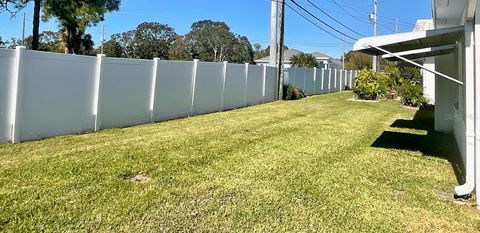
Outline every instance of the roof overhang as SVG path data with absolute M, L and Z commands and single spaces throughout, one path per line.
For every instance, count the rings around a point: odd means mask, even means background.
M 396 53 L 395 54 L 411 60 L 414 60 L 422 58 L 432 57 L 449 54 L 453 52 L 456 48 L 456 44 L 449 44 L 451 45 L 446 45 L 437 47 L 433 47 L 415 50 L 407 51 Z M 386 54 L 382 56 L 382 58 L 390 60 L 398 61 L 399 59 L 392 55 Z
M 442 28 L 449 27 L 457 25 L 463 25 L 466 20 L 472 20 L 475 15 L 475 11 L 477 3 L 477 0 L 432 0 L 432 12 L 434 23 L 436 28 Z
M 355 51 L 360 51 L 372 55 L 380 56 L 386 53 L 384 52 L 375 48 L 375 47 L 379 47 L 392 53 L 397 53 L 402 52 L 442 46 L 456 44 L 457 40 L 464 34 L 464 26 L 453 27 L 416 32 L 412 32 L 388 35 L 362 38 L 355 43 L 353 49 Z

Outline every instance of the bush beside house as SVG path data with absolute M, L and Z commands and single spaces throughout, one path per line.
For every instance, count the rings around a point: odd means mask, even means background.
M 386 97 L 390 97 L 394 99 L 399 95 L 402 104 L 408 106 L 417 107 L 426 106 L 428 103 L 428 99 L 423 96 L 423 89 L 422 78 L 417 68 L 405 66 L 398 67 L 390 65 L 384 68 L 383 72 L 376 72 L 372 70 L 362 70 L 356 79 L 356 84 L 353 90 L 356 98 L 364 100 L 378 100 Z
M 370 70 L 361 70 L 356 79 L 356 84 L 353 90 L 356 98 L 364 100 L 378 100 L 385 97 L 388 88 L 387 87 L 388 76 L 384 74 Z

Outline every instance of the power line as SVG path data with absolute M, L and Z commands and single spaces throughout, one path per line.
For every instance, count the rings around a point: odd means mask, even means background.
M 294 12 L 306 20 L 319 29 L 335 38 L 337 38 L 339 40 L 343 40 L 343 39 L 337 36 L 323 28 L 316 23 L 312 20 L 307 17 L 298 11 L 288 4 L 285 5 L 292 10 Z M 273 1 L 277 1 L 275 0 L 270 0 Z M 351 43 L 350 41 L 349 43 Z
M 314 18 L 326 26 L 340 34 L 344 36 L 353 40 L 357 40 L 357 39 L 344 33 L 330 25 L 321 19 L 316 16 L 306 9 L 300 5 L 294 0 L 289 0 L 293 3 L 298 7 L 308 14 L 312 17 Z M 343 41 L 343 39 L 340 39 L 338 36 L 339 40 Z
M 364 37 L 366 36 L 362 34 L 353 29 L 336 19 L 325 11 L 320 8 L 315 4 L 309 0 L 305 0 L 308 2 L 314 7 L 320 11 L 328 17 L 335 21 L 336 22 L 349 30 L 354 33 L 360 36 Z
M 369 23 L 371 23 L 365 20 L 363 20 L 363 18 L 352 14 L 347 10 L 344 7 L 349 8 L 354 10 L 357 12 L 362 13 L 369 14 L 372 12 L 362 11 L 360 10 L 349 6 L 345 6 L 345 7 L 339 4 L 336 0 L 328 0 L 333 3 L 339 8 L 346 13 L 352 17 L 362 22 Z M 384 15 L 381 13 L 379 13 L 378 17 L 392 21 L 392 23 L 396 21 L 397 20 L 396 18 L 388 17 Z M 403 24 L 405 26 L 413 26 L 414 24 L 410 22 L 399 20 L 398 21 L 399 24 Z M 345 4 L 345 1 L 341 1 L 344 2 Z
M 337 2 L 334 0 L 330 0 L 330 2 L 334 3 L 334 4 L 348 15 L 352 17 L 353 18 L 357 19 L 358 21 L 363 22 L 369 24 L 370 24 L 370 22 L 366 20 L 365 21 L 362 17 L 356 16 L 352 14 L 343 7 Z

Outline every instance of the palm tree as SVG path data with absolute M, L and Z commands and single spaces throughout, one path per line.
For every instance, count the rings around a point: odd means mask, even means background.
M 292 56 L 291 60 L 290 58 L 291 65 L 295 67 L 314 68 L 318 67 L 318 63 L 316 59 L 313 55 L 304 53 L 300 53 L 300 54 Z

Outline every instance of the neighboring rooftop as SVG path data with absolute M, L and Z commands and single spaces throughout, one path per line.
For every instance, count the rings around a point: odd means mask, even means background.
M 413 31 L 416 32 L 425 31 L 429 30 L 434 29 L 433 19 L 421 19 L 416 21 L 415 27 Z
M 284 58 L 283 60 L 288 62 L 294 55 L 297 55 L 303 53 L 302 51 L 295 49 L 289 49 L 284 51 Z M 309 54 L 313 55 L 317 60 L 325 60 L 334 59 L 329 56 L 323 53 L 317 52 L 313 52 Z M 268 63 L 269 61 L 270 56 L 268 56 L 256 60 L 257 63 Z

